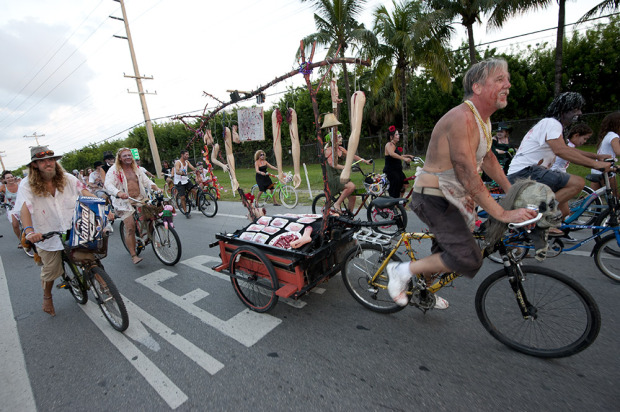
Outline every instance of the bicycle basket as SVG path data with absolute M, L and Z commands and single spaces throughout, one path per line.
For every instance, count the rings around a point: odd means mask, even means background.
M 284 173 L 284 177 L 283 182 L 286 183 L 291 183 L 293 179 L 293 175 L 289 172 L 285 174 Z
M 140 209 L 140 215 L 143 220 L 154 220 L 158 218 L 160 213 L 163 211 L 163 205 L 161 206 L 150 205 L 146 204 L 148 205 L 143 205 Z
M 108 235 L 104 234 L 101 239 L 96 242 L 96 247 L 94 248 L 75 247 L 70 249 L 70 253 L 73 260 L 78 264 L 84 264 L 88 262 L 91 262 L 97 259 L 104 259 L 107 255 L 107 251 Z

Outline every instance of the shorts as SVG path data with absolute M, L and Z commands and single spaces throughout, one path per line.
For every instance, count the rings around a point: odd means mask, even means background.
M 62 262 L 62 251 L 48 251 L 38 248 L 37 251 L 38 254 L 41 258 L 42 262 L 41 275 L 41 279 L 46 282 L 53 281 L 59 277 L 63 274 L 64 270 Z
M 518 172 L 512 174 L 507 177 L 511 184 L 513 184 L 518 180 L 529 178 L 537 182 L 542 183 L 550 187 L 553 192 L 556 192 L 566 186 L 570 178 L 570 174 L 558 171 L 550 170 L 541 166 L 534 165 L 525 168 Z
M 190 182 L 188 182 L 184 184 L 179 183 L 177 184 L 176 185 L 178 191 L 177 196 L 182 196 L 180 197 L 186 196 L 186 192 L 190 190 L 192 185 L 192 183 Z
M 435 236 L 431 250 L 433 254 L 438 253 L 443 263 L 451 270 L 469 278 L 473 278 L 483 264 L 483 257 L 482 252 L 459 210 L 444 197 L 415 193 L 414 191 L 410 207 L 414 212 L 428 227 L 430 232 Z

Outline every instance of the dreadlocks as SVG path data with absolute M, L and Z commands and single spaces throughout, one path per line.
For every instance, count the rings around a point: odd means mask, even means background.
M 563 114 L 577 109 L 581 110 L 585 104 L 585 100 L 581 94 L 576 92 L 566 92 L 557 96 L 550 104 L 547 109 L 546 117 L 552 117 L 559 121 Z

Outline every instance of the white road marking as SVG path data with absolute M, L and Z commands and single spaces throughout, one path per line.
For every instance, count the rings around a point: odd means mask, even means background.
M 6 276 L 1 257 L 0 259 L 0 332 L 0 362 L 1 366 L 0 371 L 0 409 L 10 411 L 36 411 L 36 406 L 26 367 L 24 356 L 10 299 Z
M 209 267 L 205 266 L 205 264 L 210 264 L 214 265 L 221 262 L 218 258 L 204 255 L 200 255 L 180 262 L 197 270 L 223 280 L 230 282 L 230 276 L 217 272 Z M 280 298 L 278 301 L 299 309 L 307 305 L 307 302 L 297 299 L 297 300 L 290 298 Z M 320 294 L 324 292 L 324 289 L 318 288 L 319 290 L 315 292 Z M 264 292 L 265 295 L 268 295 L 268 292 Z
M 99 308 L 95 303 L 90 302 L 85 305 L 81 306 L 85 313 L 134 368 L 138 371 L 163 399 L 171 409 L 175 409 L 188 400 L 187 395 L 179 388 L 145 355 L 124 335 L 113 329 L 104 318 Z
M 178 275 L 166 269 L 161 269 L 136 279 L 137 282 L 147 287 L 160 296 L 201 320 L 204 323 L 216 329 L 222 333 L 234 339 L 249 348 L 265 336 L 282 322 L 280 319 L 267 314 L 260 314 L 247 309 L 240 313 L 225 321 L 206 311 L 196 306 L 191 302 L 169 291 L 159 284 Z M 197 291 L 191 291 L 192 296 L 198 293 Z

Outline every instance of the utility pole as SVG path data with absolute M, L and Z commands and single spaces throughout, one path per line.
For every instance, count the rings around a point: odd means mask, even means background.
M 30 138 L 34 137 L 36 142 L 36 145 L 39 146 L 40 146 L 40 144 L 38 140 L 39 137 L 44 137 L 45 135 L 46 134 L 39 135 L 38 136 L 36 132 L 34 132 L 33 135 L 25 135 L 22 137 L 26 138 Z
M 3 157 L 7 156 L 5 155 L 5 151 L 0 151 L 0 164 L 2 168 L 3 171 L 6 170 L 3 162 L 2 157 Z
M 113 35 L 115 37 L 127 40 L 128 42 L 134 70 L 134 76 L 126 76 L 124 77 L 135 78 L 144 116 L 146 129 L 153 160 L 156 170 L 156 174 L 160 179 L 162 176 L 162 168 L 157 146 L 147 105 L 144 91 L 142 85 L 142 79 L 152 79 L 152 77 L 148 77 L 140 76 L 130 31 L 124 4 L 124 0 L 113 0 L 120 3 L 123 17 L 122 19 L 117 17 L 111 16 L 110 17 L 117 20 L 122 20 L 124 23 L 127 37 Z

